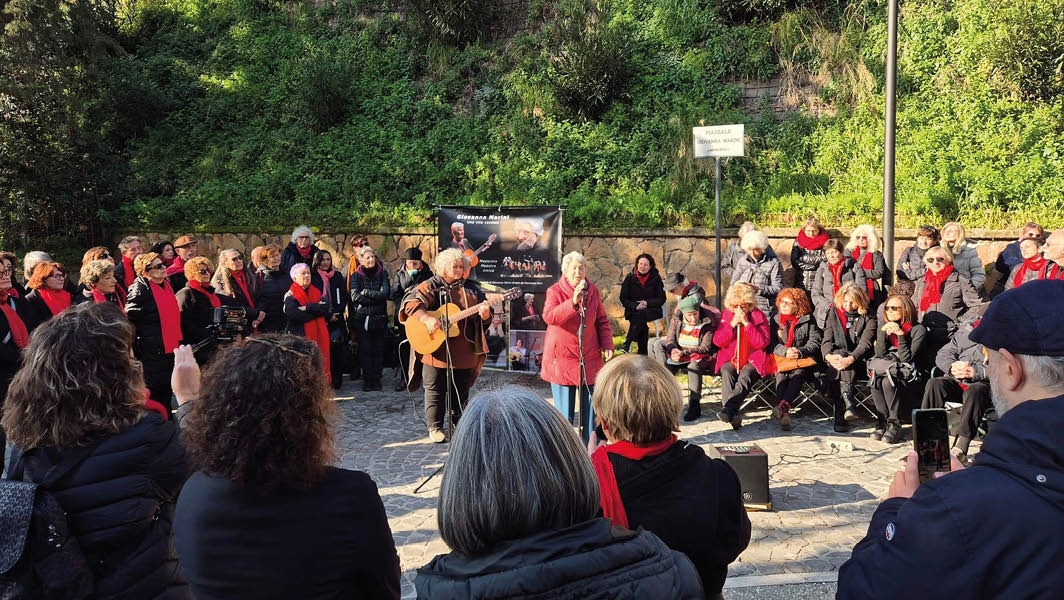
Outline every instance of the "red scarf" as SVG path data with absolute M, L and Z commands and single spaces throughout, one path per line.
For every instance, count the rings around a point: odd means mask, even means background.
M 645 287 L 650 274 L 649 270 L 645 275 L 641 275 L 637 272 L 633 271 L 633 274 L 641 286 Z
M 308 258 L 311 253 L 312 245 L 308 245 L 305 249 L 300 247 L 296 245 L 297 250 L 303 258 Z
M 787 334 L 786 345 L 788 348 L 793 347 L 795 330 L 798 319 L 798 317 L 794 315 L 780 315 L 780 319 L 781 327 L 787 327 Z
M 103 303 L 110 302 L 106 295 L 93 288 L 92 291 L 94 303 Z M 122 297 L 118 292 L 116 287 L 115 297 L 117 301 L 116 303 L 124 312 L 124 301 Z
M 808 251 L 814 251 L 822 248 L 823 246 L 829 238 L 827 231 L 823 230 L 816 236 L 811 238 L 807 236 L 803 230 L 799 232 L 797 239 L 799 246 Z
M 178 256 L 173 262 L 166 270 L 166 275 L 169 276 L 176 274 L 182 273 L 183 275 L 184 270 L 185 260 Z
M 145 404 L 144 406 L 145 410 L 156 412 L 162 415 L 165 420 L 169 420 L 169 414 L 166 408 L 160 403 L 150 398 L 150 391 L 146 389 L 145 392 Z
M 247 281 L 246 272 L 242 269 L 238 271 L 229 271 L 238 285 L 241 291 L 244 295 L 247 301 L 248 307 L 253 305 L 252 297 L 247 286 Z
M 736 349 L 736 353 L 731 362 L 735 367 L 737 372 L 742 370 L 749 361 L 749 356 L 751 352 L 751 347 L 748 336 L 741 334 L 744 327 L 740 325 L 737 332 L 738 342 Z
M 330 338 L 324 317 L 318 317 L 304 324 L 306 337 L 318 345 L 322 353 L 324 361 L 324 371 L 327 379 L 331 382 L 330 358 Z M 310 286 L 305 290 L 298 283 L 293 283 L 290 287 L 291 293 L 301 306 L 318 303 L 321 299 L 321 293 L 314 286 Z
M 162 285 L 158 285 L 148 279 L 148 284 L 153 296 L 159 315 L 160 325 L 163 341 L 164 352 L 170 354 L 177 348 L 182 338 L 180 319 L 180 312 L 176 298 L 170 283 L 164 279 Z
M 1064 271 L 1059 264 L 1047 260 L 1041 271 L 1040 279 L 1064 279 Z M 1050 264 L 1052 264 L 1052 268 L 1050 270 Z
M 122 283 L 124 288 L 127 289 L 132 285 L 136 278 L 133 260 L 124 255 L 122 257 L 124 270 L 123 271 L 123 277 L 124 281 Z
M 17 294 L 13 288 L 9 288 L 8 290 L 0 291 L 0 311 L 6 319 L 11 333 L 12 340 L 18 349 L 22 349 L 27 346 L 29 339 L 28 331 L 24 323 L 10 303 L 8 298 L 12 296 L 17 298 Z
M 942 289 L 945 281 L 953 271 L 953 265 L 947 265 L 937 276 L 929 269 L 927 269 L 924 276 L 924 289 L 920 299 L 920 311 L 924 312 L 931 306 L 940 302 Z
M 169 258 L 171 259 L 164 258 L 160 254 L 159 258 L 163 264 L 167 267 L 169 267 L 173 265 L 177 257 L 176 254 L 174 258 Z
M 852 258 L 866 271 L 866 276 L 874 267 L 874 258 L 872 252 L 865 252 L 863 258 L 860 256 L 861 252 L 861 248 L 855 248 L 852 254 Z M 868 298 L 874 298 L 874 281 L 871 277 L 867 277 L 866 283 Z
M 896 334 L 889 334 L 890 341 L 894 348 L 898 348 L 898 338 Z M 908 334 L 912 328 L 912 323 L 906 323 L 901 325 L 901 327 L 904 333 Z
M 219 297 L 200 282 L 194 280 L 188 282 L 188 286 L 192 289 L 204 294 L 209 300 L 212 308 L 217 308 L 221 306 L 221 302 Z
M 618 442 L 599 447 L 590 457 L 599 482 L 600 494 L 600 501 L 605 517 L 609 519 L 613 525 L 628 528 L 629 524 L 626 511 L 623 504 L 612 465 L 607 454 L 616 454 L 632 460 L 641 460 L 646 457 L 658 455 L 666 451 L 677 442 L 677 436 L 674 434 L 665 440 L 653 444 L 639 445 L 626 441 Z
M 827 263 L 833 279 L 833 295 L 838 292 L 838 291 L 841 286 L 841 277 L 842 271 L 845 265 L 845 261 L 840 259 L 840 262 L 834 265 L 830 263 Z
M 52 290 L 42 287 L 37 290 L 40 297 L 46 304 L 53 316 L 58 314 L 70 306 L 71 302 L 71 294 L 65 290 Z
M 1024 260 L 1013 279 L 1013 287 L 1019 287 L 1024 281 L 1024 277 L 1027 271 L 1033 271 L 1044 272 L 1043 270 L 1046 266 L 1046 259 L 1040 254 L 1036 254 L 1035 256 Z

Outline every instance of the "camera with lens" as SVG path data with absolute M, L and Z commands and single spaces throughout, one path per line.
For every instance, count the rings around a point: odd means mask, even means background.
M 247 311 L 244 307 L 234 306 L 219 306 L 214 309 L 212 322 L 207 326 L 215 343 L 226 343 L 235 341 L 240 336 L 246 337 L 252 332 L 247 316 Z

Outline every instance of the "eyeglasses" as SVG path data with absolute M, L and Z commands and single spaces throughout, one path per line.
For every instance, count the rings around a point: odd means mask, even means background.
M 941 257 L 930 257 L 925 259 L 925 263 L 930 265 L 931 264 L 944 264 L 948 262 L 948 259 Z
M 46 279 L 63 279 L 65 276 L 65 274 L 61 272 L 57 271 L 49 275 Z
M 854 239 L 862 239 L 867 240 L 869 236 L 865 235 L 858 235 L 854 237 L 856 238 Z
M 305 235 L 300 235 L 302 236 L 297 236 L 297 238 L 295 239 L 302 240 L 309 240 L 310 238 L 309 236 Z
M 887 311 L 897 312 L 901 312 L 902 311 L 902 307 L 898 306 L 885 306 L 884 310 Z
M 112 258 L 112 257 L 109 252 L 104 252 L 100 254 L 99 258 L 101 259 L 108 258 Z
M 243 260 L 244 259 L 240 256 L 236 256 L 229 259 L 233 262 L 237 262 L 238 261 L 242 262 Z
M 166 266 L 161 263 L 157 263 L 150 266 L 146 269 L 147 271 L 160 270 L 165 270 Z
M 11 276 L 13 273 L 13 269 L 9 268 L 8 269 L 0 270 L 0 276 Z
M 245 342 L 252 342 L 264 344 L 279 349 L 283 352 L 292 353 L 302 357 L 308 358 L 312 356 L 308 353 L 285 346 L 276 340 L 253 337 L 245 338 Z
M 210 271 L 206 269 L 200 269 L 198 272 L 199 275 L 209 275 L 210 273 Z

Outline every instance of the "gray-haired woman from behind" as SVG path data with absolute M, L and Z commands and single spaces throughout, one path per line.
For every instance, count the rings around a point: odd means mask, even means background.
M 600 511 L 599 486 L 586 450 L 569 423 L 544 400 L 525 388 L 511 387 L 480 393 L 468 406 L 453 438 L 438 502 L 438 523 L 442 538 L 454 552 L 436 557 L 418 572 L 415 582 L 418 598 L 513 598 L 536 597 L 565 598 L 703 598 L 700 577 L 687 557 L 670 549 L 651 532 L 612 528 L 609 521 L 597 516 Z

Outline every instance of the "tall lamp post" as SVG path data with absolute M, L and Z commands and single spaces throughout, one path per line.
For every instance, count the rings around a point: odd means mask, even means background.
M 892 283 L 894 259 L 895 183 L 895 157 L 897 44 L 898 0 L 888 0 L 888 22 L 885 85 L 885 130 L 884 153 L 883 208 L 884 257 L 888 267 L 884 283 Z

